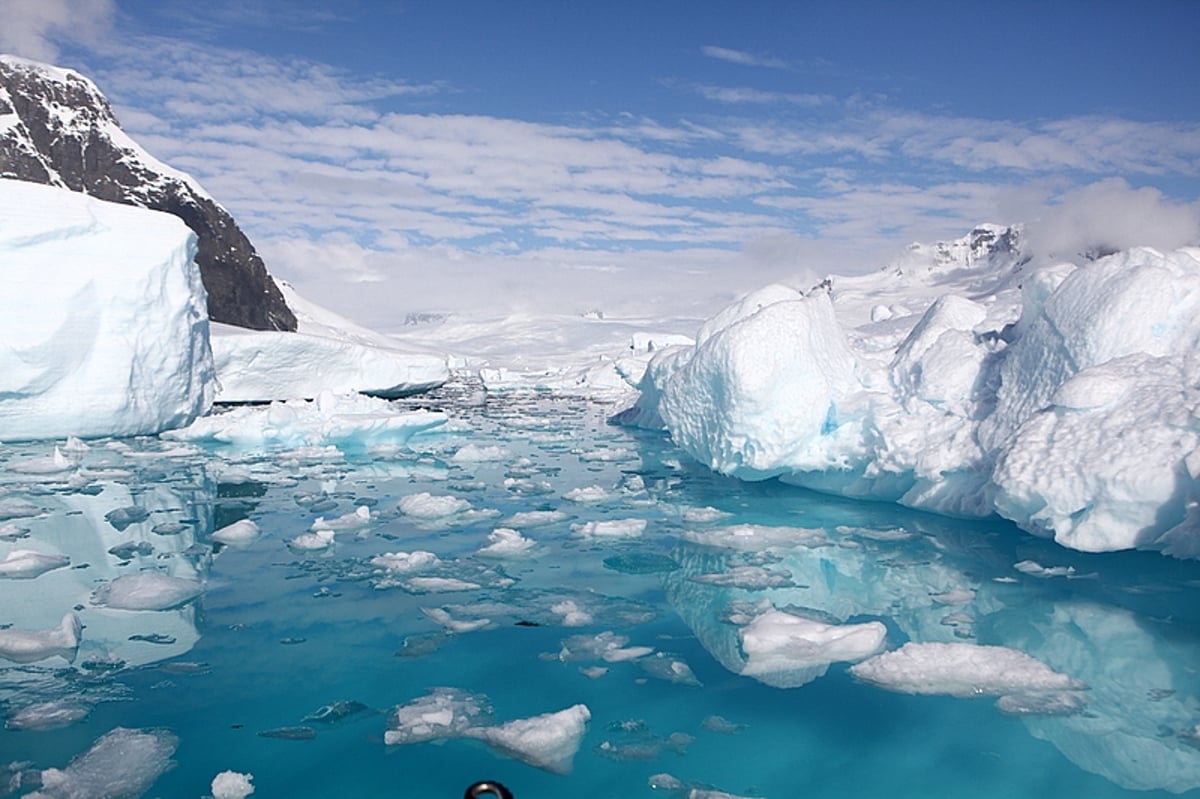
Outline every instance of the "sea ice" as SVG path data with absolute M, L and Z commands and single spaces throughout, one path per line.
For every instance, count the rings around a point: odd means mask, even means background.
M 41 774 L 41 789 L 29 795 L 29 799 L 125 799 L 142 796 L 172 764 L 171 758 L 178 744 L 178 739 L 173 733 L 163 730 L 142 730 L 117 727 L 97 739 L 89 749 L 73 759 L 65 769 L 46 768 Z
M 607 539 L 625 539 L 641 537 L 647 526 L 648 520 L 639 518 L 591 521 L 572 525 L 571 528 L 575 535 L 582 538 Z
M 193 600 L 204 591 L 203 584 L 194 580 L 166 575 L 154 570 L 132 574 L 123 575 L 96 589 L 91 597 L 94 604 L 115 609 L 161 611 L 179 607 Z
M 1043 663 L 1021 651 L 1001 646 L 990 646 L 967 643 L 926 643 L 908 642 L 899 649 L 884 653 L 852 666 L 851 673 L 860 680 L 889 690 L 914 694 L 943 694 L 962 697 L 987 695 L 1030 694 L 1083 689 L 1083 684 L 1069 676 L 1054 671 Z
M 570 774 L 574 756 L 578 751 L 592 714 L 585 704 L 577 704 L 561 711 L 512 721 L 496 726 L 470 728 L 464 734 L 483 741 L 495 750 L 535 767 L 557 774 Z
M 250 519 L 243 519 L 225 526 L 215 531 L 210 535 L 210 539 L 219 543 L 236 548 L 246 548 L 259 538 L 260 532 L 258 525 Z
M 240 773 L 230 770 L 219 773 L 213 780 L 211 786 L 212 799 L 244 799 L 255 792 L 255 788 L 251 784 L 254 775 Z
M 518 530 L 500 527 L 493 530 L 488 536 L 488 544 L 478 550 L 476 554 L 484 557 L 505 558 L 519 557 L 527 554 L 537 544 L 534 540 L 524 537 Z
M 403 497 L 399 500 L 398 507 L 401 512 L 414 519 L 421 520 L 439 520 L 469 510 L 471 505 L 468 501 L 449 495 L 435 496 L 425 491 Z
M 0 658 L 19 663 L 32 663 L 55 656 L 61 656 L 70 662 L 74 661 L 81 640 L 82 624 L 78 616 L 73 613 L 68 613 L 62 617 L 59 627 L 46 630 L 27 631 L 9 628 L 0 630 Z
M 10 551 L 0 562 L 0 579 L 33 579 L 47 572 L 68 566 L 71 558 L 63 555 L 52 555 L 24 549 Z
M 56 729 L 68 726 L 86 717 L 92 709 L 89 705 L 74 700 L 53 700 L 24 706 L 12 713 L 5 722 L 6 728 L 12 730 L 34 730 L 39 731 Z
M 387 719 L 387 728 L 384 739 L 386 745 L 398 745 L 450 739 L 461 737 L 470 728 L 490 722 L 492 710 L 489 700 L 482 695 L 444 687 L 434 689 L 428 694 L 403 705 L 396 706 Z
M 747 659 L 741 673 L 778 687 L 797 687 L 823 675 L 831 663 L 858 661 L 876 654 L 883 648 L 887 633 L 886 627 L 878 621 L 855 624 L 833 625 L 776 610 L 771 610 L 757 616 L 739 631 L 741 645 Z

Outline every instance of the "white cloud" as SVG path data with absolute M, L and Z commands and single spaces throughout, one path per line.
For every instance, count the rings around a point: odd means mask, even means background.
M 73 42 L 89 46 L 99 43 L 110 30 L 115 12 L 115 0 L 4 0 L 0 25 L 0 51 L 53 64 L 58 59 L 62 42 Z
M 740 65 L 783 69 L 788 67 L 787 62 L 778 58 L 756 54 L 745 51 L 710 45 L 702 47 L 702 53 L 708 57 Z

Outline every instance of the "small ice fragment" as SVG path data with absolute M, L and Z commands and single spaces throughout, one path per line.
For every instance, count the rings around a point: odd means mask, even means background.
M 550 611 L 561 617 L 562 626 L 573 627 L 585 626 L 592 623 L 593 619 L 592 615 L 578 607 L 574 601 L 568 599 L 551 605 Z
M 511 458 L 512 454 L 509 450 L 499 446 L 482 446 L 469 443 L 458 449 L 450 459 L 453 463 L 473 463 L 502 461 Z
M 505 524 L 512 528 L 533 528 L 558 523 L 566 520 L 571 517 L 564 512 L 556 510 L 536 510 L 515 513 L 504 520 Z
M 573 766 L 573 759 L 579 748 L 591 715 L 586 705 L 578 704 L 561 711 L 513 721 L 494 727 L 474 727 L 466 731 L 466 735 L 483 741 L 497 751 L 535 767 L 557 774 L 569 774 Z
M 685 522 L 692 523 L 709 523 L 718 521 L 732 516 L 732 514 L 710 506 L 700 508 L 690 507 L 683 511 L 682 517 Z
M 1047 693 L 1023 693 L 1007 694 L 999 697 L 996 702 L 997 709 L 1006 714 L 1022 716 L 1035 715 L 1062 716 L 1079 714 L 1085 710 L 1087 704 L 1083 693 L 1079 691 L 1056 691 Z
M 18 461 L 8 466 L 10 471 L 27 474 L 55 474 L 71 470 L 74 466 L 73 462 L 65 456 L 59 447 L 55 445 L 52 456 L 33 458 Z
M 47 572 L 69 565 L 70 559 L 66 556 L 45 554 L 30 550 L 20 549 L 9 552 L 0 563 L 0 579 L 33 579 Z
M 761 566 L 747 565 L 736 565 L 723 572 L 702 574 L 689 578 L 695 582 L 719 586 L 739 588 L 746 590 L 764 590 L 770 588 L 790 587 L 794 585 L 790 572 L 783 570 L 772 570 Z
M 620 539 L 636 538 L 642 535 L 648 523 L 646 519 L 634 518 L 625 519 L 594 521 L 572 525 L 571 529 L 578 537 L 587 538 Z
M 260 533 L 258 525 L 250 519 L 241 519 L 215 531 L 209 536 L 213 541 L 236 548 L 245 548 L 249 546 L 259 537 Z
M 566 492 L 563 496 L 563 498 L 576 503 L 593 503 L 605 501 L 610 497 L 610 492 L 606 489 L 600 486 L 591 486 L 587 487 L 579 487 Z
M 90 711 L 90 706 L 71 700 L 55 700 L 27 705 L 14 712 L 7 720 L 5 725 L 7 729 L 43 731 L 65 727 L 86 717 Z
M 1041 662 L 1021 651 L 1001 646 L 988 646 L 962 642 L 946 643 L 933 642 L 929 643 L 908 642 L 900 649 L 884 653 L 851 667 L 851 673 L 860 680 L 888 690 L 913 694 L 942 694 L 961 697 L 1077 690 L 1083 688 L 1082 683 L 1066 675 L 1056 672 Z
M 1075 575 L 1075 568 L 1070 566 L 1062 567 L 1045 567 L 1035 561 L 1029 560 L 1023 560 L 1013 565 L 1016 570 L 1028 575 L 1043 578 L 1060 577 L 1069 577 Z
M 441 593 L 473 590 L 481 588 L 480 584 L 455 578 L 430 576 L 417 576 L 404 581 L 402 585 L 407 590 L 413 593 Z
M 0 523 L 0 541 L 15 541 L 29 536 L 30 529 L 23 527 L 11 522 Z
M 609 668 L 601 666 L 592 666 L 588 667 L 580 667 L 579 670 L 581 674 L 590 679 L 597 679 L 607 674 L 609 670 Z
M 710 715 L 703 720 L 702 725 L 707 730 L 724 734 L 735 734 L 746 728 L 746 725 L 732 722 L 719 715 Z
M 424 615 L 454 633 L 462 633 L 482 629 L 490 624 L 490 619 L 484 618 L 480 619 L 464 620 L 454 619 L 448 611 L 443 608 L 424 608 L 420 608 Z
M 382 568 L 390 572 L 407 573 L 435 567 L 441 562 L 434 553 L 420 550 L 410 552 L 401 552 L 384 553 L 371 559 L 370 564 L 375 567 Z
M 301 722 L 313 722 L 325 724 L 334 724 L 361 713 L 369 709 L 366 705 L 355 700 L 338 700 L 322 707 L 304 717 Z
M 398 507 L 402 513 L 415 519 L 432 520 L 451 516 L 471 508 L 470 502 L 449 495 L 435 496 L 427 492 L 421 492 L 416 494 L 405 496 L 399 500 Z
M 0 658 L 18 663 L 31 663 L 55 656 L 60 656 L 73 663 L 80 641 L 82 623 L 75 613 L 68 613 L 63 616 L 59 627 L 46 630 L 29 631 L 13 629 L 0 629 Z
M 29 501 L 17 498 L 0 499 L 0 521 L 7 521 L 16 518 L 21 518 L 37 516 L 41 513 L 41 508 Z
M 371 520 L 371 513 L 369 507 L 360 504 L 354 511 L 332 519 L 326 519 L 320 516 L 314 521 L 310 529 L 314 531 L 325 530 L 347 530 L 354 529 L 368 525 Z
M 476 725 L 489 723 L 491 716 L 491 706 L 485 696 L 450 688 L 435 688 L 427 695 L 395 708 L 388 717 L 384 741 L 388 745 L 409 744 L 457 738 Z
M 287 548 L 300 552 L 320 552 L 328 549 L 333 545 L 335 535 L 332 530 L 317 530 L 319 531 L 302 533 L 286 541 Z
M 523 536 L 520 532 L 514 529 L 500 527 L 495 529 L 488 536 L 488 544 L 478 550 L 477 554 L 486 557 L 504 558 L 517 557 L 526 554 L 534 547 L 536 542 Z
M 212 799 L 244 799 L 256 791 L 251 784 L 253 774 L 243 774 L 229 770 L 219 773 L 213 780 L 211 784 Z
M 178 744 L 178 738 L 167 730 L 142 730 L 117 727 L 97 739 L 88 750 L 75 757 L 65 769 L 46 768 L 41 774 L 41 790 L 29 795 L 28 799 L 122 799 L 142 796 L 172 764 L 171 758 Z
M 125 610 L 146 610 L 161 611 L 179 607 L 193 600 L 203 592 L 203 585 L 197 581 L 170 576 L 152 571 L 121 576 L 95 590 L 92 596 L 92 604 Z
M 796 678 L 807 682 L 824 674 L 832 662 L 857 661 L 875 654 L 883 647 L 887 632 L 884 624 L 875 621 L 858 624 L 829 624 L 776 610 L 771 610 L 756 617 L 739 632 L 746 661 L 741 673 L 751 676 L 787 675 L 794 672 Z
M 315 739 L 317 734 L 314 728 L 306 726 L 289 726 L 265 730 L 257 733 L 259 737 L 280 739 L 285 740 L 310 740 Z

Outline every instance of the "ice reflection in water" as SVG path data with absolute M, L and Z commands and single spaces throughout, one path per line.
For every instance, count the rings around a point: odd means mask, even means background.
M 476 386 L 462 385 L 396 405 L 447 411 L 451 422 L 395 447 L 285 443 L 265 450 L 145 440 L 0 448 L 0 561 L 22 549 L 70 560 L 27 579 L 0 579 L 0 626 L 45 631 L 72 611 L 85 625 L 74 661 L 54 653 L 35 663 L 0 662 L 0 701 L 10 728 L 0 738 L 0 778 L 0 796 L 16 775 L 61 769 L 86 752 L 77 782 L 110 750 L 111 733 L 155 744 L 131 769 L 157 775 L 164 750 L 179 764 L 154 782 L 153 795 L 202 796 L 219 772 L 253 773 L 257 794 L 298 796 L 457 796 L 474 779 L 500 779 L 519 797 L 687 795 L 694 790 L 749 796 L 1041 796 L 1200 791 L 1197 570 L 1191 565 L 1147 554 L 1082 556 L 998 524 L 965 523 L 813 495 L 773 483 L 742 485 L 688 463 L 662 437 L 607 425 L 612 408 L 594 401 L 537 394 L 481 399 Z M 961 698 L 894 693 L 851 679 L 850 664 L 912 641 L 1006 647 L 1088 686 L 1071 701 L 1045 694 Z M 496 719 L 426 742 L 392 746 L 409 715 L 431 725 L 447 720 L 437 696 L 483 696 Z M 172 600 L 157 582 L 117 581 L 146 572 L 203 585 L 199 598 Z M 129 585 L 152 594 L 132 611 L 96 601 Z M 322 547 L 298 545 L 321 532 Z

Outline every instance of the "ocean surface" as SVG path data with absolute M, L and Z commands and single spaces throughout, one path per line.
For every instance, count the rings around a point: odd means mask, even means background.
M 45 630 L 73 611 L 84 625 L 75 660 L 56 655 L 34 663 L 0 663 L 0 796 L 24 795 L 44 769 L 66 769 L 74 782 L 51 796 L 124 796 L 104 787 L 105 773 L 122 773 L 133 795 L 201 798 L 224 770 L 252 775 L 256 797 L 458 797 L 477 779 L 499 780 L 519 799 L 570 797 L 1037 797 L 1200 796 L 1200 567 L 1150 553 L 1083 555 L 1000 523 L 956 520 L 815 494 L 773 481 L 742 484 L 688 461 L 664 435 L 613 426 L 611 404 L 547 393 L 485 395 L 475 386 L 460 384 L 397 404 L 445 411 L 451 423 L 396 450 L 312 447 L 264 452 L 145 439 L 92 441 L 71 451 L 74 469 L 50 471 L 51 442 L 0 447 L 0 558 L 21 549 L 66 555 L 70 564 L 29 579 L 0 579 L 0 630 Z M 846 662 L 788 667 L 786 656 L 748 669 L 742 637 L 747 620 L 769 608 L 825 623 L 883 622 L 889 650 L 911 641 L 960 642 L 1017 649 L 1083 684 L 1071 706 L 886 690 L 853 677 Z M 117 578 L 150 571 L 201 583 L 202 593 L 161 610 L 112 608 Z M 79 757 L 113 729 L 144 730 L 164 747 L 101 748 Z M 243 518 L 257 524 L 258 537 L 222 546 L 209 535 Z M 433 732 L 406 727 L 396 708 L 424 703 Z M 37 720 L 36 706 L 78 708 L 65 727 Z M 580 704 L 590 719 L 580 739 L 556 714 Z M 337 526 L 328 549 L 302 549 L 297 536 Z M 517 745 L 486 730 L 526 731 Z

